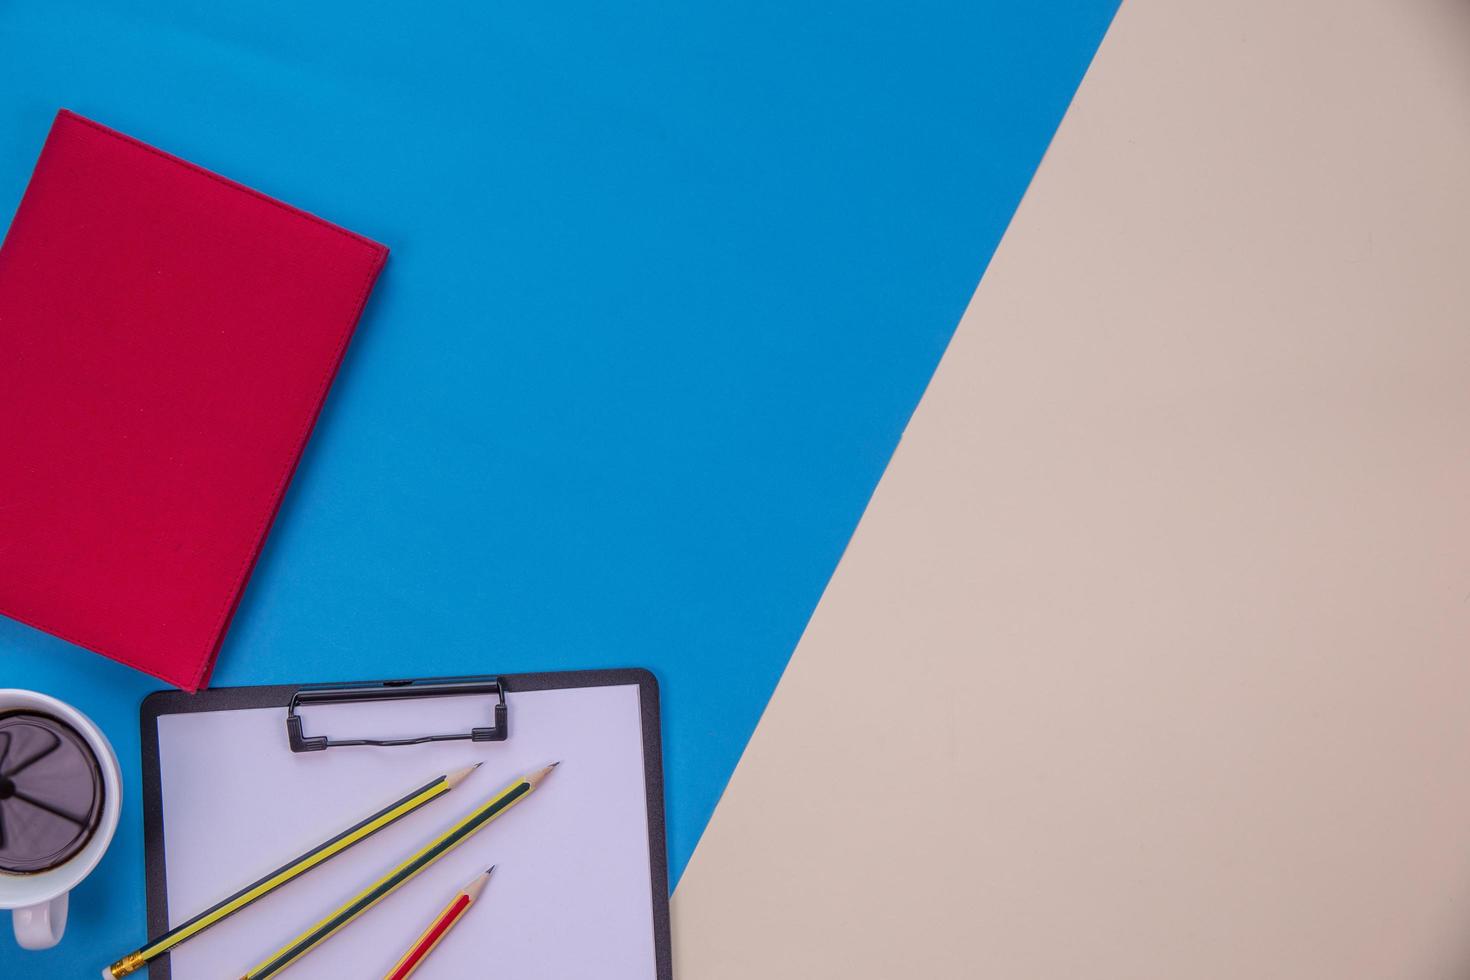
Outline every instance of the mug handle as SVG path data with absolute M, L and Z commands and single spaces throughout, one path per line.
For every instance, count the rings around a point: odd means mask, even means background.
M 64 894 L 36 905 L 14 909 L 13 914 L 13 927 L 17 941 L 22 948 L 30 950 L 50 949 L 59 943 L 66 925 L 69 893 Z

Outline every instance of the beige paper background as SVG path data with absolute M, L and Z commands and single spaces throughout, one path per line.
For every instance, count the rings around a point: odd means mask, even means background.
M 1445 978 L 1470 976 L 1470 10 L 1468 0 L 1126 0 L 773 699 L 675 896 L 676 959 L 682 979 L 789 978 Z

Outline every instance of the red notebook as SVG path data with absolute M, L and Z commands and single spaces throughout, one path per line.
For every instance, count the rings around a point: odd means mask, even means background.
M 233 613 L 387 251 L 383 246 L 64 110 L 58 114 L 0 252 L 0 612 L 191 691 L 206 685 Z

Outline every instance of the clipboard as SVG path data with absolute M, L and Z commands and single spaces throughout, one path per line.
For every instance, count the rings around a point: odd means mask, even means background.
M 456 789 L 152 962 L 151 980 L 190 980 L 240 974 L 524 771 L 555 760 L 563 763 L 533 798 L 411 881 L 289 970 L 294 979 L 383 975 L 453 893 L 493 862 L 496 874 L 478 903 L 415 975 L 425 980 L 489 973 L 527 978 L 595 975 L 613 980 L 673 980 L 658 685 L 646 669 L 616 669 L 317 685 L 288 685 L 157 692 L 145 698 L 140 711 L 148 929 L 153 937 L 397 797 L 447 771 L 480 761 L 480 769 Z

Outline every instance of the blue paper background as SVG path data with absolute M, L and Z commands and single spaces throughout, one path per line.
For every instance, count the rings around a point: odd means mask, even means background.
M 1115 0 L 919 0 L 909 3 L 206 3 L 0 2 L 0 220 L 9 221 L 56 108 L 66 106 L 388 244 L 393 251 L 223 649 L 214 686 L 641 664 L 663 683 L 670 863 L 679 875 L 1115 7 Z M 123 761 L 129 795 L 115 848 L 76 895 L 69 937 L 51 954 L 24 954 L 0 937 L 0 976 L 89 976 L 144 936 L 137 704 L 156 681 L 0 618 L 0 685 L 38 688 L 76 703 L 108 731 Z M 852 738 L 882 737 L 865 728 L 856 704 Z

